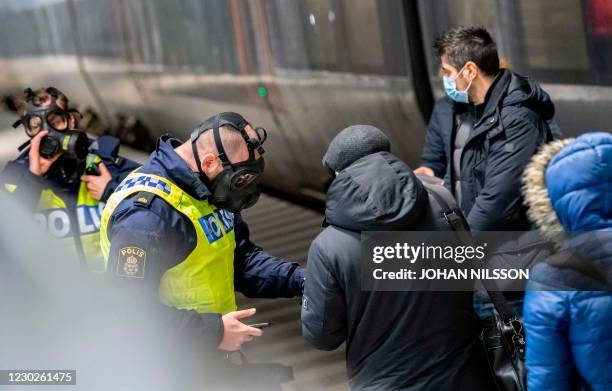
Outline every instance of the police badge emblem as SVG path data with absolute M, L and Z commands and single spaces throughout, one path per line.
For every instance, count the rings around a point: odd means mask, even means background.
M 116 270 L 117 275 L 124 277 L 143 278 L 144 276 L 144 271 L 146 260 L 146 252 L 138 247 L 124 247 L 119 250 L 119 252 Z

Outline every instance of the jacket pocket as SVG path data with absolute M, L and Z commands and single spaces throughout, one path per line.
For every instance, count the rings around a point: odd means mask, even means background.
M 472 185 L 475 190 L 475 194 L 479 193 L 484 184 L 485 179 L 486 163 L 486 157 L 484 152 L 482 148 L 479 148 L 479 150 L 475 151 L 475 162 L 473 166 L 472 173 Z

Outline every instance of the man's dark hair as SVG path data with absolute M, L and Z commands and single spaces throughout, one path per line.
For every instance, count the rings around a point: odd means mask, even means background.
M 473 61 L 480 69 L 485 74 L 490 76 L 495 75 L 499 72 L 500 64 L 496 45 L 486 29 L 477 27 L 458 27 L 444 33 L 436 39 L 433 46 L 436 55 L 440 58 L 446 54 L 449 63 L 459 71 L 468 61 Z

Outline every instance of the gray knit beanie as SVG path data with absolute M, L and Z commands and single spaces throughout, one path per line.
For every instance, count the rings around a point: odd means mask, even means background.
M 331 142 L 322 160 L 322 164 L 333 170 L 338 172 L 349 166 L 354 162 L 363 157 L 377 152 L 386 151 L 390 151 L 390 142 L 386 135 L 376 127 L 368 125 L 353 125 L 344 129 L 335 136 Z

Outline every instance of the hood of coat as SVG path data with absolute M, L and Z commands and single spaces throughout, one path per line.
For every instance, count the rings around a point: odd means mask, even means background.
M 542 119 L 549 120 L 553 118 L 555 113 L 555 107 L 549 96 L 534 79 L 513 73 L 512 72 L 505 96 L 502 102 L 502 106 L 520 106 L 527 107 L 539 114 Z
M 524 201 L 528 208 L 528 217 L 536 224 L 543 235 L 561 245 L 565 237 L 564 232 L 574 233 L 597 230 L 612 230 L 612 193 L 610 189 L 612 185 L 612 136 L 608 133 L 587 133 L 575 139 L 556 140 L 546 145 L 532 158 L 523 175 L 523 189 Z
M 553 118 L 555 111 L 554 105 L 551 100 L 548 94 L 542 89 L 538 83 L 530 78 L 513 73 L 511 71 L 503 69 L 497 76 L 494 82 L 487 93 L 486 101 L 482 116 L 480 116 L 480 120 L 489 119 L 497 114 L 502 108 L 513 106 L 529 108 L 535 112 L 544 120 L 549 120 Z
M 406 230 L 418 222 L 428 203 L 428 197 L 426 189 L 404 162 L 389 152 L 379 152 L 361 158 L 345 169 L 335 178 L 328 189 L 325 215 L 327 223 L 339 227 L 355 231 L 380 230 Z

